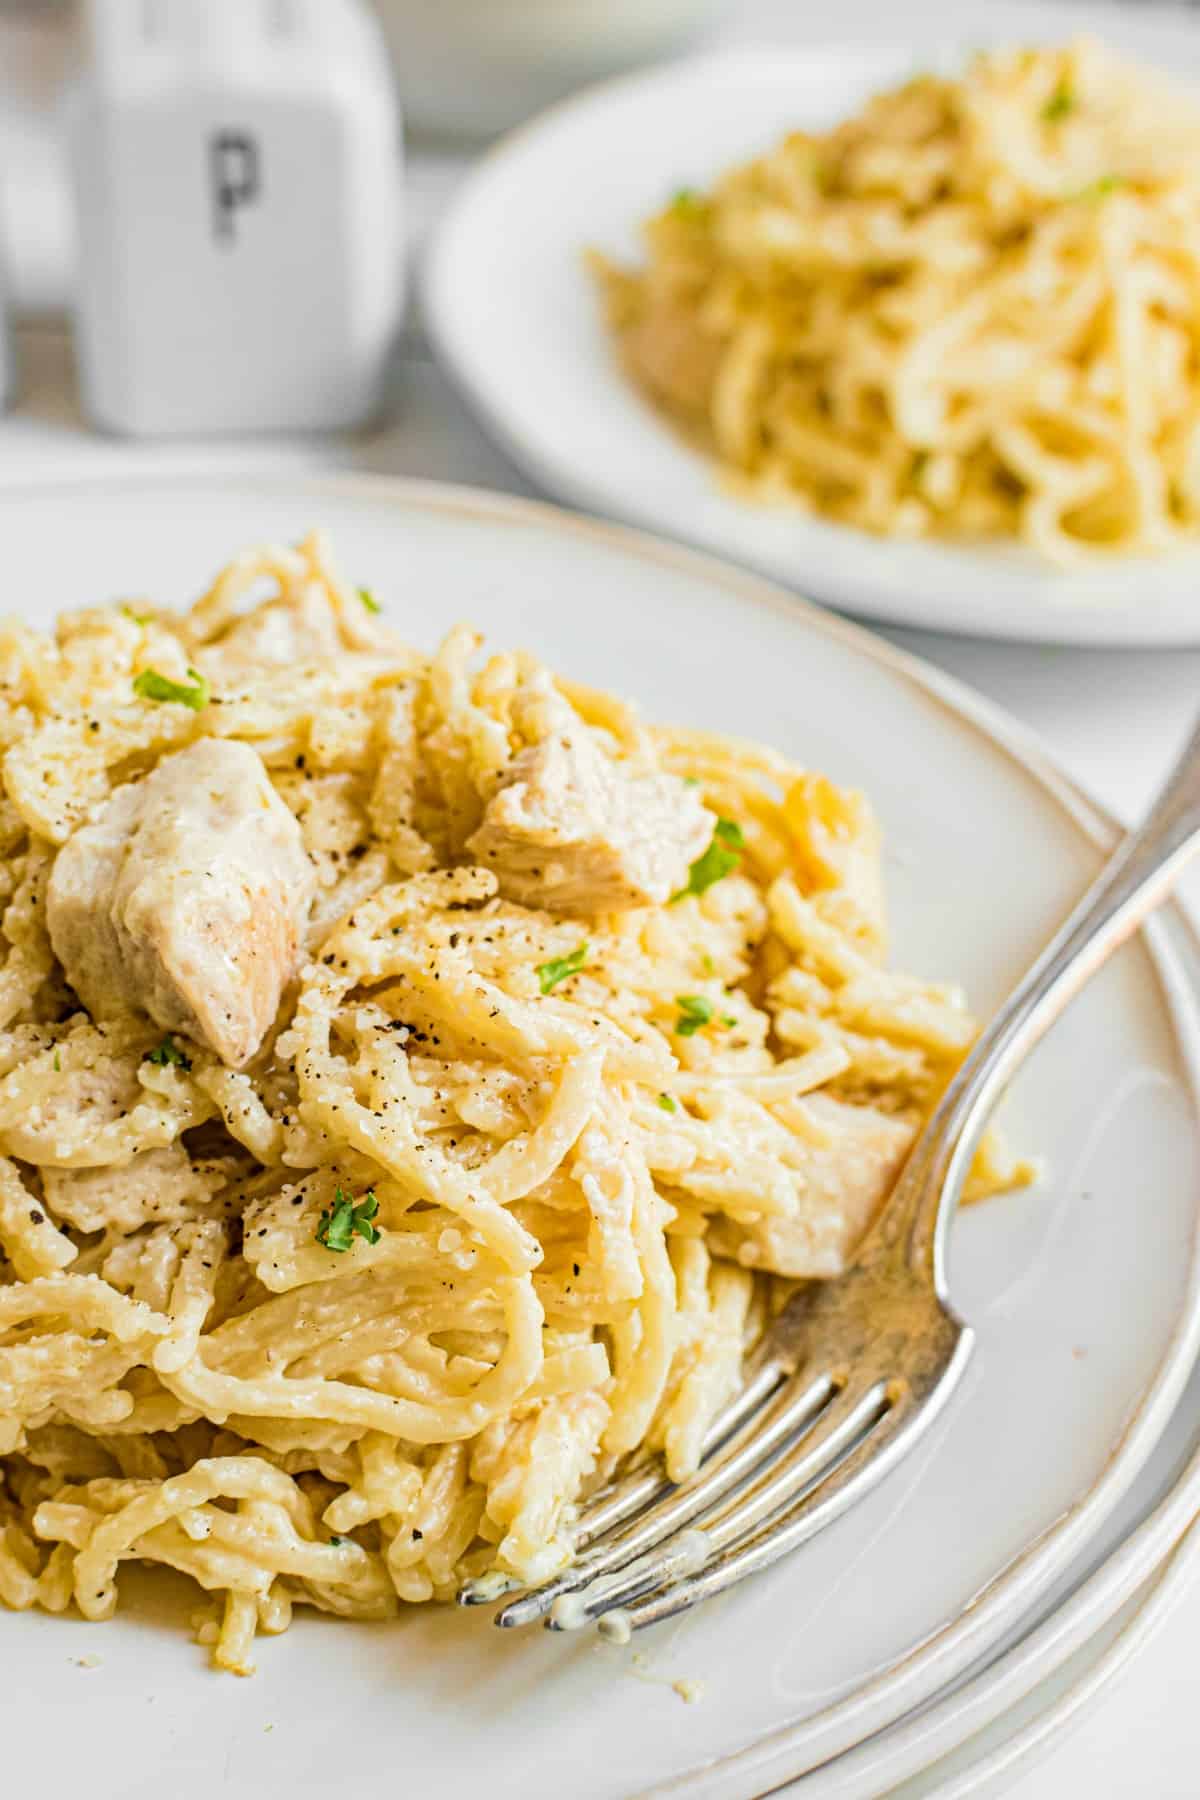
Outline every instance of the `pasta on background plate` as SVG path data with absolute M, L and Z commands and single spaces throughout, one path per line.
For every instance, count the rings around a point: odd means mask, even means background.
M 1161 551 L 1193 540 L 1200 522 L 1200 99 L 1086 40 L 1067 47 L 979 52 L 957 78 L 921 73 L 827 132 L 796 131 L 765 155 L 722 176 L 708 193 L 684 189 L 645 227 L 646 262 L 635 268 L 593 258 L 625 370 L 658 408 L 715 457 L 744 497 L 785 502 L 878 534 L 1017 535 L 1060 564 L 1097 552 Z
M 103 1619 L 115 1610 L 122 1563 L 164 1564 L 192 1577 L 206 1597 L 196 1628 L 222 1667 L 247 1673 L 255 1633 L 282 1631 L 297 1603 L 360 1619 L 388 1619 L 406 1603 L 448 1599 L 472 1575 L 535 1582 L 569 1559 L 571 1509 L 630 1455 L 660 1452 L 675 1479 L 695 1468 L 708 1421 L 737 1387 L 745 1354 L 795 1280 L 836 1278 L 975 1030 L 957 991 L 888 971 L 878 833 L 866 800 L 766 749 L 700 732 L 647 726 L 621 701 L 555 676 L 525 651 L 491 654 L 460 625 L 430 658 L 398 642 L 370 592 L 343 587 L 316 535 L 298 547 L 243 554 L 184 615 L 141 603 L 64 615 L 52 637 L 9 626 L 0 644 L 0 1600 Z M 990 1142 L 975 1169 L 977 1192 L 1026 1177 Z

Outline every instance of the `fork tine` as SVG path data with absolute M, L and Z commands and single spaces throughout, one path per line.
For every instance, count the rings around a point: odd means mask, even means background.
M 630 1631 L 664 1620 L 758 1572 L 807 1541 L 862 1498 L 886 1473 L 896 1460 L 904 1436 L 895 1414 L 883 1414 L 867 1437 L 819 1484 L 811 1488 L 790 1508 L 776 1514 L 740 1539 L 722 1548 L 702 1567 L 683 1580 L 664 1582 L 652 1593 L 645 1591 L 625 1612 Z
M 758 1478 L 730 1496 L 725 1488 L 704 1500 L 687 1511 L 694 1528 L 661 1545 L 658 1552 L 622 1559 L 622 1565 L 609 1574 L 586 1572 L 586 1585 L 566 1603 L 556 1607 L 546 1622 L 549 1629 L 574 1629 L 627 1602 L 654 1592 L 676 1577 L 691 1578 L 763 1520 L 784 1507 L 797 1493 L 813 1484 L 875 1426 L 893 1403 L 888 1387 L 879 1380 L 866 1389 L 843 1389 L 819 1414 L 794 1447 L 773 1460 Z M 680 1500 L 690 1498 L 691 1486 L 680 1489 Z M 833 1385 L 829 1376 L 823 1378 L 826 1391 Z
M 576 1550 L 585 1548 L 623 1524 L 650 1502 L 673 1491 L 675 1485 L 664 1477 L 661 1462 L 656 1460 L 654 1469 L 636 1480 L 636 1489 L 649 1488 L 649 1499 L 635 1498 L 634 1481 L 621 1485 L 584 1512 L 573 1535 Z M 786 1378 L 786 1371 L 775 1362 L 764 1366 L 715 1419 L 702 1441 L 701 1464 L 716 1453 L 776 1394 Z
M 758 1572 L 802 1545 L 864 1498 L 911 1450 L 932 1424 L 955 1387 L 969 1359 L 974 1335 L 964 1328 L 939 1379 L 922 1392 L 902 1391 L 866 1437 L 822 1481 L 810 1485 L 795 1504 L 780 1510 L 724 1547 L 683 1580 L 660 1584 L 657 1593 L 644 1592 L 625 1612 L 624 1623 L 631 1631 L 664 1620 Z
M 606 1493 L 601 1494 L 582 1514 L 573 1533 L 575 1550 L 584 1550 L 677 1490 L 664 1476 L 660 1461 L 650 1468 L 630 1475 Z M 759 1411 L 783 1385 L 790 1371 L 774 1359 L 764 1361 L 733 1400 L 719 1413 L 703 1439 L 702 1461 L 723 1448 Z M 521 1596 L 497 1613 L 494 1624 L 509 1629 L 531 1622 L 549 1611 L 557 1597 L 582 1584 L 585 1578 L 577 1561 L 559 1576 Z M 460 1605 L 483 1605 L 499 1597 L 494 1584 L 485 1576 L 464 1586 L 458 1597 Z
M 550 1587 L 536 1590 L 514 1602 L 497 1621 L 505 1626 L 527 1623 L 549 1611 L 563 1594 L 571 1593 L 637 1557 L 682 1528 L 699 1513 L 716 1505 L 721 1498 L 742 1482 L 817 1416 L 835 1391 L 831 1379 L 825 1377 L 801 1390 L 789 1385 L 749 1418 L 701 1465 L 697 1475 L 677 1486 L 665 1485 L 654 1503 L 640 1511 L 627 1528 L 598 1537 L 590 1549 Z

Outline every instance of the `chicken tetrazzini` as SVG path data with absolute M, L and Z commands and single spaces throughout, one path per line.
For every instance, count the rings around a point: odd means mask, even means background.
M 318 539 L 240 556 L 185 615 L 141 604 L 66 615 L 51 638 L 17 626 L 0 635 L 0 930 L 0 1600 L 105 1619 L 116 1606 L 119 1565 L 130 1558 L 187 1572 L 208 1595 L 196 1627 L 222 1667 L 246 1672 L 255 1631 L 283 1630 L 296 1602 L 363 1619 L 387 1619 L 405 1603 L 451 1597 L 467 1576 L 543 1578 L 569 1558 L 571 1508 L 630 1454 L 661 1452 L 674 1478 L 694 1468 L 709 1420 L 737 1386 L 744 1354 L 792 1281 L 837 1277 L 975 1028 L 955 991 L 887 971 L 878 836 L 867 801 L 768 750 L 694 731 L 646 727 L 620 701 L 555 676 L 524 651 L 480 658 L 476 634 L 456 626 L 430 659 L 394 638 L 369 591 L 342 587 Z M 1022 1177 L 991 1144 L 974 1174 L 980 1190 Z
M 803 506 L 855 526 L 904 537 L 933 533 L 1018 535 L 1060 563 L 1097 551 L 1161 550 L 1193 540 L 1200 520 L 1200 115 L 1195 95 L 1087 41 L 1065 47 L 979 52 L 956 78 L 924 73 L 875 98 L 831 130 L 793 132 L 763 156 L 725 173 L 706 193 L 685 189 L 647 224 L 643 266 L 597 265 L 625 367 L 656 406 L 718 457 L 743 493 Z

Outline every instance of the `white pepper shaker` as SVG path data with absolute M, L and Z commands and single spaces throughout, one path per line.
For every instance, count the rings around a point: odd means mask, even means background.
M 375 408 L 402 298 L 399 121 L 388 65 L 376 23 L 357 0 L 86 0 L 83 64 L 67 115 L 79 242 L 76 326 L 83 403 L 92 420 L 113 431 L 145 435 L 331 429 L 363 422 Z

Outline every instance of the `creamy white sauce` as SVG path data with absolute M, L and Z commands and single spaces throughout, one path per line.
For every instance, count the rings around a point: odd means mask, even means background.
M 587 1621 L 585 1601 L 581 1593 L 571 1592 L 559 1596 L 554 1603 L 550 1615 L 553 1624 L 559 1629 L 565 1631 L 579 1630 Z
M 597 1628 L 600 1635 L 608 1642 L 619 1645 L 626 1645 L 631 1641 L 632 1629 L 629 1613 L 623 1608 L 614 1608 L 611 1612 L 604 1614 L 598 1621 Z
M 516 1578 L 499 1570 L 491 1570 L 468 1584 L 464 1591 L 474 1603 L 485 1604 L 501 1598 L 521 1585 Z
M 628 1674 L 647 1685 L 668 1688 L 688 1705 L 698 1703 L 705 1695 L 706 1683 L 700 1679 L 686 1678 L 674 1678 L 655 1672 L 647 1655 L 641 1652 L 632 1653 L 626 1666 Z
M 703 1567 L 709 1553 L 710 1545 L 707 1535 L 701 1528 L 689 1528 L 680 1534 L 674 1545 L 671 1560 L 673 1572 L 682 1575 L 692 1575 Z

